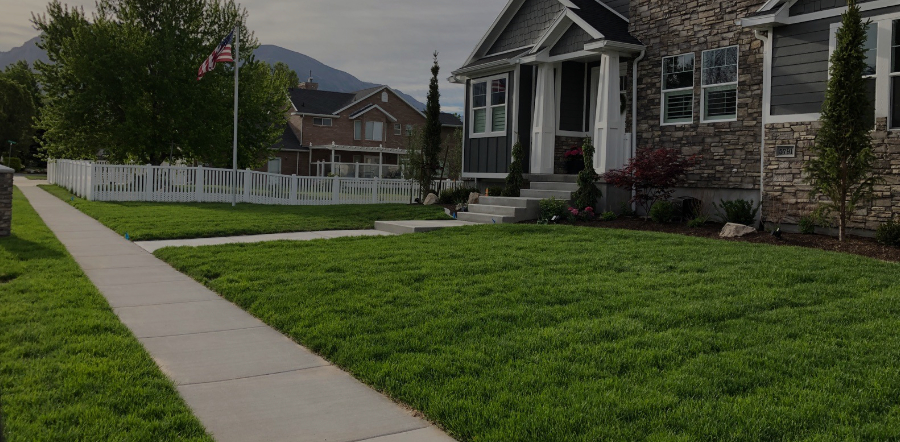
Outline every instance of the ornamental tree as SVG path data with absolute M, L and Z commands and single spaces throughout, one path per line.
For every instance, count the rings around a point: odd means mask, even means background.
M 577 182 L 579 187 L 577 191 L 573 193 L 572 197 L 576 209 L 583 210 L 591 208 L 591 213 L 597 202 L 602 196 L 601 190 L 596 186 L 596 182 L 599 176 L 595 171 L 593 164 L 593 158 L 595 149 L 590 138 L 585 138 L 583 145 L 581 149 L 583 155 L 584 167 L 578 174 Z
M 871 144 L 871 118 L 867 116 L 870 106 L 863 77 L 866 66 L 865 46 L 869 22 L 863 22 L 857 1 L 849 0 L 849 8 L 843 15 L 842 24 L 836 35 L 836 46 L 831 58 L 830 75 L 821 117 L 822 125 L 812 148 L 813 156 L 804 166 L 807 181 L 812 187 L 811 196 L 825 196 L 829 200 L 820 204 L 820 208 L 827 213 L 836 213 L 839 225 L 839 240 L 844 241 L 848 220 L 859 204 L 871 198 L 874 192 L 874 185 L 880 180 L 873 172 L 874 155 Z
M 506 179 L 506 185 L 503 192 L 503 196 L 508 197 L 519 197 L 521 189 L 525 184 L 523 173 L 524 149 L 520 141 L 517 141 L 512 148 L 512 159 Z
M 442 143 L 442 125 L 440 121 L 440 96 L 438 75 L 440 70 L 438 59 L 438 53 L 434 52 L 433 64 L 431 69 L 432 77 L 430 81 L 425 112 L 426 120 L 422 136 L 422 165 L 419 180 L 423 193 L 433 190 L 434 177 L 440 167 L 440 158 Z
M 684 157 L 679 150 L 669 148 L 642 149 L 621 169 L 612 170 L 603 175 L 606 182 L 620 188 L 635 192 L 631 201 L 643 208 L 645 214 L 649 214 L 652 206 L 657 202 L 671 199 L 675 187 L 689 169 L 699 162 L 699 156 Z

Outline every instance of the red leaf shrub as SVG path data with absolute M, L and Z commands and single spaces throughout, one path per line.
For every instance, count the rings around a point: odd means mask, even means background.
M 699 162 L 699 157 L 695 155 L 690 157 L 683 156 L 679 150 L 668 148 L 642 149 L 621 169 L 612 170 L 603 175 L 606 182 L 620 188 L 629 190 L 634 189 L 635 194 L 631 201 L 641 206 L 648 215 L 650 208 L 659 200 L 669 200 L 674 192 L 674 188 L 688 170 Z

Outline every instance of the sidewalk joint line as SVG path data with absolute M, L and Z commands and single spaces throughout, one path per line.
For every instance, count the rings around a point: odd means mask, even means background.
M 267 328 L 267 325 L 260 325 L 258 326 L 246 327 L 230 329 L 208 331 L 200 332 L 184 333 L 168 335 L 150 336 L 140 336 L 136 337 L 140 340 L 143 339 L 154 339 L 174 337 L 195 335 L 217 333 L 235 331 L 256 329 L 259 328 Z
M 131 286 L 143 284 L 150 284 L 162 282 L 175 282 L 184 280 L 185 281 L 195 281 L 183 274 L 179 275 L 178 279 L 166 279 L 149 282 L 130 283 L 118 284 L 97 284 L 95 281 L 95 284 L 98 288 L 103 287 L 112 287 Z M 92 277 L 91 279 L 93 283 L 94 282 Z
M 406 430 L 399 431 L 375 436 L 369 437 L 362 439 L 356 439 L 347 442 L 362 442 L 384 437 L 402 434 L 420 430 L 428 428 L 429 424 L 422 427 Z
M 246 376 L 228 379 L 210 381 L 179 384 L 176 386 L 181 387 L 219 383 L 242 380 L 290 373 L 303 371 L 318 368 L 331 366 L 333 364 L 325 364 L 314 366 L 275 372 L 255 375 Z
M 223 300 L 225 299 L 220 298 L 218 299 L 198 300 L 186 301 L 182 301 L 161 303 L 140 305 L 131 305 L 112 307 L 114 311 L 115 310 L 131 308 L 136 308 L 158 306 L 184 304 L 195 303 L 210 302 Z

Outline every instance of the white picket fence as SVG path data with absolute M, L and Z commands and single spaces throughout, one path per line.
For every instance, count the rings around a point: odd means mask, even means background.
M 166 202 L 231 202 L 236 188 L 238 203 L 274 205 L 320 205 L 409 203 L 418 195 L 418 186 L 414 181 L 395 179 L 288 176 L 247 170 L 238 170 L 236 178 L 234 170 L 198 167 L 152 166 L 99 164 L 87 161 L 51 160 L 48 164 L 48 182 L 65 188 L 79 197 L 94 201 L 122 202 L 127 201 Z M 440 183 L 442 189 L 454 189 L 464 186 L 463 181 L 448 181 Z

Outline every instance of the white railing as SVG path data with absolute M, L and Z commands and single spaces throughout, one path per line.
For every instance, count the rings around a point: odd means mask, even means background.
M 77 196 L 93 201 L 200 202 L 231 202 L 235 191 L 239 203 L 278 205 L 315 205 L 411 203 L 418 193 L 418 185 L 413 181 L 397 179 L 290 176 L 245 170 L 238 171 L 236 176 L 234 170 L 198 167 L 115 165 L 69 160 L 50 160 L 48 164 L 48 182 L 65 188 Z M 463 181 L 447 181 L 435 184 L 444 189 L 455 189 L 463 186 Z

